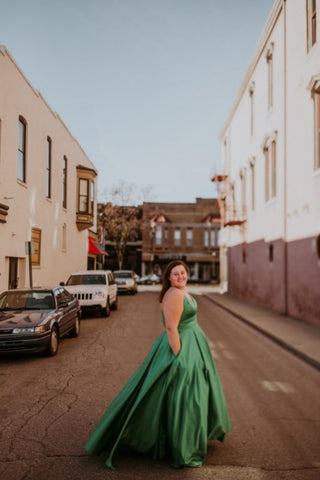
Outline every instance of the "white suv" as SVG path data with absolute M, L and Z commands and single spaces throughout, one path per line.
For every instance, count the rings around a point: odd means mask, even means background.
M 71 274 L 65 286 L 65 287 L 74 297 L 78 299 L 80 306 L 83 310 L 88 309 L 99 309 L 102 315 L 106 317 L 110 316 L 110 308 L 117 309 L 118 303 L 118 292 L 113 273 L 109 270 L 90 270 L 86 271 L 82 271 Z

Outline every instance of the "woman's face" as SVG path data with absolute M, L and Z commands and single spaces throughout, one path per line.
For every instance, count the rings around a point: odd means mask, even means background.
M 176 265 L 171 271 L 169 277 L 170 282 L 172 287 L 179 288 L 183 288 L 186 286 L 187 282 L 187 274 L 186 270 L 183 265 Z

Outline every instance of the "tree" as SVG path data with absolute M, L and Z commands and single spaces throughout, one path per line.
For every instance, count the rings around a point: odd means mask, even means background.
M 138 239 L 141 235 L 142 211 L 142 207 L 135 204 L 138 198 L 136 186 L 122 181 L 112 188 L 109 196 L 113 202 L 102 203 L 98 204 L 98 219 L 99 225 L 103 230 L 103 235 L 105 243 L 112 243 L 116 252 L 118 263 L 118 268 L 121 270 L 123 266 L 124 256 L 126 248 L 128 242 Z

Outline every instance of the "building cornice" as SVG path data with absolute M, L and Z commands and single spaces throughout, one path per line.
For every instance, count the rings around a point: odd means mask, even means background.
M 34 95 L 40 99 L 42 103 L 46 106 L 47 109 L 55 118 L 62 126 L 66 131 L 67 133 L 77 145 L 83 153 L 87 159 L 92 165 L 93 169 L 96 170 L 93 164 L 84 150 L 77 140 L 72 134 L 59 115 L 59 114 L 52 109 L 43 96 L 40 91 L 34 88 L 26 76 L 18 65 L 14 58 L 8 50 L 5 45 L 0 45 L 0 53 L 5 57 L 9 59 L 20 74 L 25 82 L 27 83 Z
M 222 140 L 225 136 L 227 131 L 235 112 L 244 94 L 249 88 L 253 73 L 270 40 L 270 37 L 276 24 L 283 7 L 283 3 L 287 0 L 276 0 L 268 17 L 265 26 L 259 39 L 253 56 L 246 71 L 238 92 L 232 105 L 226 120 L 221 131 L 220 136 Z

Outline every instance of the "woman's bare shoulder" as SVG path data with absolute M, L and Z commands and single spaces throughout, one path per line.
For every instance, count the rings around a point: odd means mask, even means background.
M 164 304 L 168 302 L 180 302 L 183 300 L 184 296 L 184 292 L 176 288 L 174 288 L 170 287 L 165 294 L 163 299 L 162 304 Z

